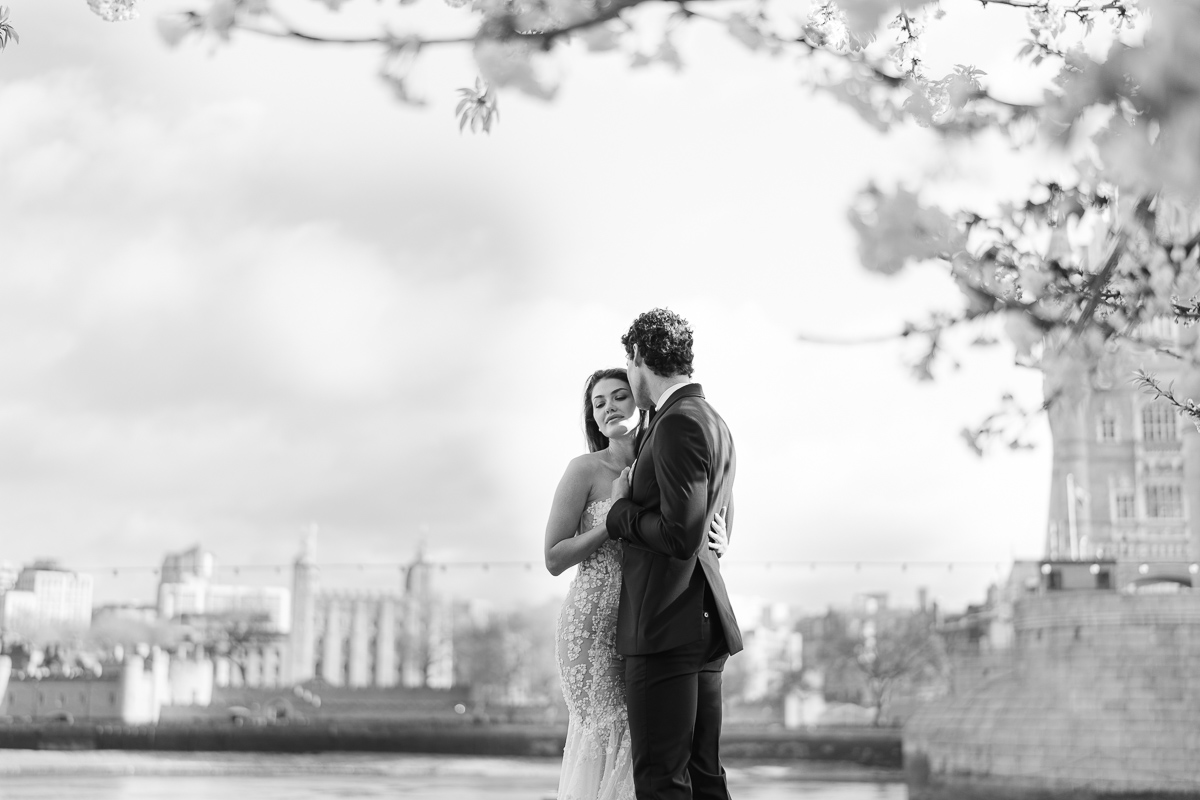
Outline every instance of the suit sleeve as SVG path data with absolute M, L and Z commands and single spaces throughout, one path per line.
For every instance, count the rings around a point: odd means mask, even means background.
M 660 507 L 654 510 L 643 508 L 624 498 L 613 504 L 606 523 L 611 537 L 625 540 L 650 551 L 678 559 L 689 559 L 706 543 L 708 527 L 708 474 L 710 455 L 707 441 L 699 423 L 687 415 L 675 413 L 662 418 L 658 423 L 654 461 L 660 493 Z

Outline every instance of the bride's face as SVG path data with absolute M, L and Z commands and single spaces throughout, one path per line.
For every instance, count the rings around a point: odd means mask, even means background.
M 591 394 L 593 416 L 600 432 L 610 439 L 622 437 L 634 432 L 639 420 L 637 409 L 629 385 L 624 381 L 614 378 L 606 378 L 597 382 Z

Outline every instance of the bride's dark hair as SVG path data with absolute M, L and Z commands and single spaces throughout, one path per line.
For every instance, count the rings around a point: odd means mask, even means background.
M 595 420 L 592 405 L 592 392 L 599 381 L 606 379 L 617 379 L 629 385 L 627 371 L 622 368 L 599 369 L 591 375 L 586 382 L 583 400 L 583 424 L 589 452 L 596 452 L 607 448 L 609 440 L 600 430 Z M 644 422 L 644 416 L 642 411 L 638 408 L 639 428 Z

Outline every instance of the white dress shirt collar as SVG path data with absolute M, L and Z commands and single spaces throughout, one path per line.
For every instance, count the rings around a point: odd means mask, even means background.
M 661 410 L 663 406 L 671 395 L 681 388 L 696 382 L 689 379 L 683 382 L 672 385 L 665 390 L 658 400 L 655 406 L 655 412 Z

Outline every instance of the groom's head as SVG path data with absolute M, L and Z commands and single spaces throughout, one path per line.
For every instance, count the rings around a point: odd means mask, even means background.
M 650 391 L 650 383 L 654 378 L 689 377 L 693 374 L 693 332 L 685 319 L 667 309 L 653 309 L 640 315 L 621 339 L 626 351 L 629 382 L 638 406 L 645 409 L 652 409 L 655 403 Z

